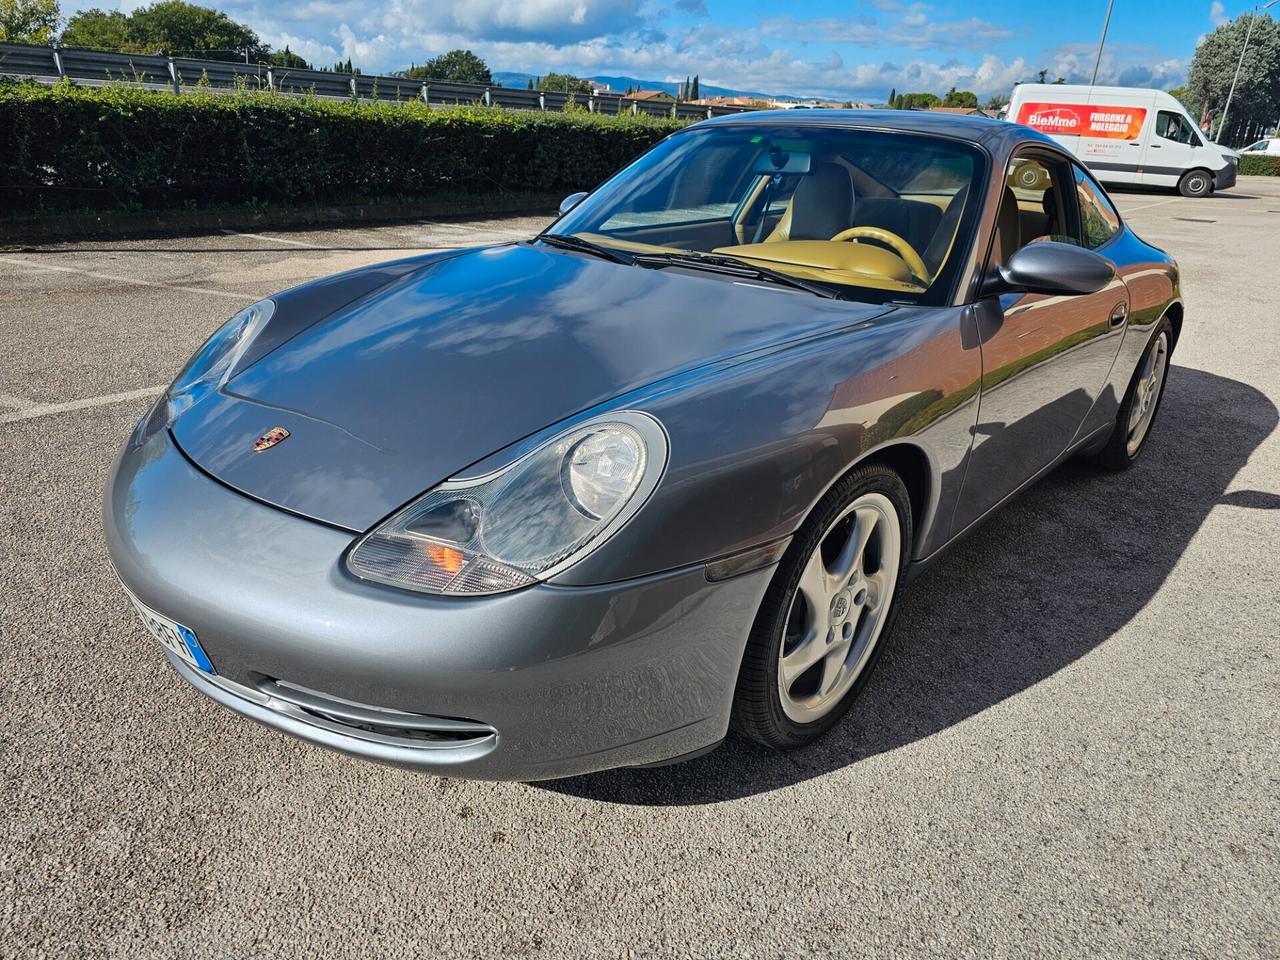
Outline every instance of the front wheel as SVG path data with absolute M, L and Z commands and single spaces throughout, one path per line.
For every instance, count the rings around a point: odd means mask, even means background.
M 906 488 L 896 472 L 876 463 L 855 468 L 824 497 L 791 543 L 765 595 L 745 651 L 734 700 L 732 719 L 735 730 L 762 744 L 776 748 L 802 747 L 827 731 L 846 712 L 867 681 L 887 639 L 897 608 L 897 599 L 905 579 L 912 528 L 910 503 Z
M 1106 445 L 1098 454 L 1098 462 L 1106 470 L 1117 471 L 1126 469 L 1136 461 L 1143 450 L 1156 416 L 1165 386 L 1172 344 L 1172 327 L 1169 319 L 1163 319 L 1157 327 L 1144 352 L 1118 413 L 1115 425 Z
M 1183 175 L 1178 184 L 1178 189 L 1181 195 L 1185 197 L 1198 198 L 1206 196 L 1213 191 L 1213 180 L 1208 172 L 1201 170 L 1192 170 Z

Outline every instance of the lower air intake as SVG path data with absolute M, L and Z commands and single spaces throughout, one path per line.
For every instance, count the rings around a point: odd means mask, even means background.
M 497 731 L 492 726 L 470 719 L 442 717 L 406 712 L 353 702 L 284 681 L 263 677 L 256 684 L 259 691 L 269 697 L 273 705 L 285 712 L 302 714 L 313 723 L 363 738 L 407 746 L 434 747 L 458 747 L 476 745 L 497 737 Z

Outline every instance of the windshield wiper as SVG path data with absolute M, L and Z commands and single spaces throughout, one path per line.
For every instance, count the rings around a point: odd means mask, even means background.
M 542 242 L 565 249 L 593 254 L 616 263 L 625 264 L 633 263 L 632 259 L 606 247 L 572 234 L 559 234 L 543 233 L 534 238 Z
M 630 262 L 637 265 L 657 267 L 668 266 L 686 267 L 762 281 L 806 291 L 823 298 L 842 299 L 839 293 L 820 283 L 807 281 L 778 270 L 761 266 L 735 257 L 718 254 L 671 253 L 637 254 Z

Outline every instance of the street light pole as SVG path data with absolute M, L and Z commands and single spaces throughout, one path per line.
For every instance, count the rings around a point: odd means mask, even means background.
M 1109 27 L 1109 23 L 1114 5 L 1114 0 L 1109 0 L 1102 33 L 1100 40 L 1091 82 L 1091 86 L 1096 84 L 1097 77 L 1106 37 Z
M 1248 23 L 1245 37 L 1241 50 L 1237 65 L 1225 104 L 1222 116 L 1219 125 L 1215 141 L 1220 142 L 1222 137 L 1231 103 L 1255 21 L 1260 11 L 1268 9 L 1280 0 L 1270 0 L 1270 2 L 1260 5 L 1255 4 Z

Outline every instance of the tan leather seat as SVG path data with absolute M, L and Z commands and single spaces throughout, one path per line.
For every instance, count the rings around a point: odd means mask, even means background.
M 787 240 L 827 240 L 851 226 L 854 195 L 852 181 L 847 170 L 834 162 L 822 162 L 815 165 L 810 174 L 800 177 L 785 215 L 766 239 L 771 242 Z
M 994 265 L 1004 265 L 1021 246 L 1021 213 L 1016 196 L 1011 188 L 1007 186 L 1004 189 L 1001 203 L 997 218 L 997 232 L 993 255 Z

